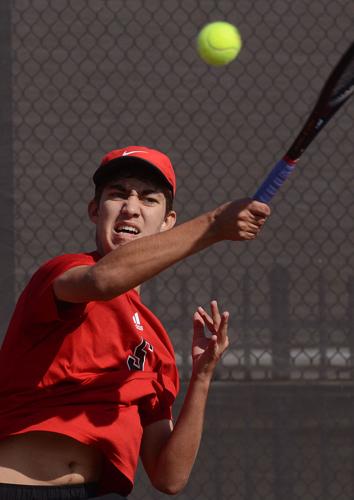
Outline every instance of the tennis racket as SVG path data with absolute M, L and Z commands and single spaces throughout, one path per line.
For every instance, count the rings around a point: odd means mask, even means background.
M 312 111 L 299 134 L 289 149 L 281 160 L 277 162 L 269 174 L 260 186 L 253 197 L 253 199 L 263 202 L 268 203 L 273 197 L 284 182 L 294 170 L 297 162 L 303 153 L 336 112 L 354 93 L 354 42 L 343 55 L 329 76 Z

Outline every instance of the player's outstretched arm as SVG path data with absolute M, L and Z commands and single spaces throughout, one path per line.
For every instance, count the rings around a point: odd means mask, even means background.
M 91 300 L 109 300 L 145 282 L 177 262 L 206 248 L 220 241 L 227 240 L 238 241 L 255 239 L 270 213 L 268 205 L 248 199 L 226 203 L 213 210 L 163 232 L 136 239 L 113 250 L 99 260 L 96 265 L 71 269 L 58 278 L 54 284 L 54 289 L 58 299 L 69 302 L 87 302 Z
M 142 461 L 153 485 L 159 490 L 169 494 L 175 494 L 182 490 L 189 478 L 199 448 L 203 427 L 205 408 L 210 384 L 216 366 L 229 343 L 227 332 L 229 316 L 227 312 L 220 313 L 216 301 L 212 301 L 210 316 L 203 308 L 199 307 L 194 316 L 194 332 L 192 349 L 193 365 L 193 371 L 188 390 L 180 413 L 174 428 L 170 422 L 166 420 L 152 424 L 144 430 L 141 452 Z M 211 335 L 205 336 L 205 329 L 209 330 Z

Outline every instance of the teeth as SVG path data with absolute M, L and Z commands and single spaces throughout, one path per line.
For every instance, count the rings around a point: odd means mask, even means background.
M 116 229 L 116 232 L 126 232 L 130 234 L 138 234 L 138 230 L 137 229 L 130 226 L 121 226 Z

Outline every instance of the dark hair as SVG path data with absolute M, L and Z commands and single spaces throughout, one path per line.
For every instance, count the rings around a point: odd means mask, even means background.
M 138 162 L 133 162 L 125 161 L 124 166 L 120 164 L 119 168 L 114 168 L 114 160 L 107 170 L 107 174 L 101 176 L 99 184 L 96 185 L 94 198 L 97 204 L 100 202 L 102 193 L 106 185 L 113 179 L 122 179 L 130 177 L 135 177 L 139 179 L 148 181 L 153 183 L 157 190 L 162 192 L 166 201 L 166 216 L 173 208 L 173 193 L 171 188 L 163 176 L 157 170 L 146 168 L 146 166 Z

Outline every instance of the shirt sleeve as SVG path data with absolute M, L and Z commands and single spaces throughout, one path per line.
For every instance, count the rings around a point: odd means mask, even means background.
M 145 427 L 149 425 L 158 421 L 167 419 L 168 420 L 172 420 L 172 407 L 170 406 L 165 406 L 161 405 L 160 407 L 152 411 L 147 412 L 145 411 L 140 412 L 140 415 L 142 426 Z
M 171 375 L 172 376 L 158 374 L 157 379 L 152 381 L 152 385 L 155 391 L 145 399 L 140 406 L 140 415 L 142 426 L 144 427 L 157 421 L 167 419 L 172 421 L 172 409 L 177 393 L 176 379 L 173 381 L 175 373 L 173 369 Z
M 84 303 L 77 304 L 61 303 L 56 299 L 53 288 L 53 283 L 56 278 L 71 268 L 84 265 L 93 265 L 94 261 L 90 254 L 73 254 L 58 257 L 51 260 L 46 263 L 35 273 L 25 291 L 24 297 L 26 312 L 33 323 L 44 323 L 54 321 L 67 320 L 71 317 L 78 317 L 85 314 L 88 304 Z

